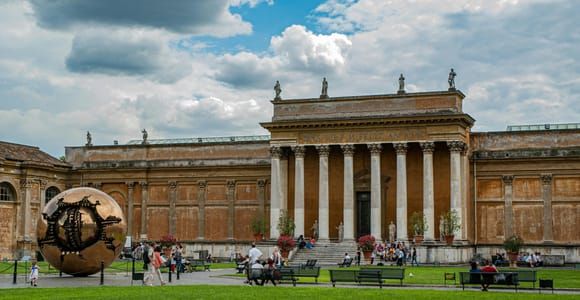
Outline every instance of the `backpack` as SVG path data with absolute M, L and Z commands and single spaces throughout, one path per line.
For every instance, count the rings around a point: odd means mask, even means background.
M 148 264 L 152 262 L 151 261 L 149 255 L 148 256 L 149 247 L 144 247 L 143 252 L 143 260 L 144 264 Z

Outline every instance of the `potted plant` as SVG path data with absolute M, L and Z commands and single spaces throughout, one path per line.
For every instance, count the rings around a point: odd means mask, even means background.
M 288 214 L 286 210 L 282 210 L 280 214 L 279 220 L 277 228 L 280 234 L 281 235 L 292 236 L 294 235 L 295 225 L 294 221 Z
M 257 217 L 252 220 L 251 224 L 251 228 L 254 235 L 255 241 L 261 241 L 263 238 L 265 231 L 265 224 L 264 219 L 260 217 Z
M 457 211 L 453 210 L 450 210 L 442 215 L 443 225 L 442 223 L 443 234 L 448 245 L 451 245 L 453 241 L 455 232 L 460 229 L 459 218 Z
M 514 267 L 514 269 L 517 265 L 517 260 L 520 250 L 524 243 L 523 239 L 517 235 L 512 235 L 503 242 L 503 246 L 507 253 L 510 261 L 510 267 Z
M 296 245 L 296 243 L 293 237 L 288 235 L 282 235 L 278 238 L 277 243 L 277 245 L 280 250 L 282 257 L 287 258 L 289 253 Z
M 365 235 L 360 237 L 358 240 L 358 245 L 361 250 L 363 253 L 366 260 L 370 259 L 371 254 L 374 249 L 376 240 L 375 237 L 369 234 L 370 235 Z
M 428 228 L 428 223 L 427 225 L 426 219 L 422 212 L 416 211 L 411 215 L 410 221 L 414 235 L 416 244 L 417 243 L 421 243 L 423 241 L 423 237 L 425 232 Z

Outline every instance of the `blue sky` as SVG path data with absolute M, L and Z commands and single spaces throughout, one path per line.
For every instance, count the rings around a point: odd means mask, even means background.
M 274 82 L 280 79 L 283 98 L 317 97 L 322 77 L 328 77 L 330 96 L 396 93 L 398 74 L 405 73 L 408 92 L 446 90 L 449 67 L 456 69 L 456 86 L 465 94 L 464 111 L 476 119 L 475 131 L 504 130 L 509 124 L 530 124 L 580 122 L 580 50 L 580 2 L 571 0 L 392 0 L 315 0 L 218 0 L 192 1 L 122 0 L 79 1 L 7 0 L 0 2 L 0 58 L 0 140 L 37 146 L 55 156 L 63 155 L 65 146 L 84 145 L 86 132 L 91 130 L 94 144 L 112 144 L 115 139 L 121 143 L 140 138 L 142 129 L 147 128 L 150 139 L 265 134 L 259 123 L 271 119 Z

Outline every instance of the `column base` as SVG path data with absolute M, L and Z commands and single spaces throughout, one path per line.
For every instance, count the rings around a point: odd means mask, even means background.
M 452 244 L 452 246 L 459 246 L 468 245 L 469 243 L 469 241 L 467 240 L 454 240 Z
M 140 236 L 140 240 L 143 241 L 147 241 L 148 239 L 148 238 L 147 234 L 141 234 Z
M 543 244 L 548 244 L 549 245 L 554 244 L 554 241 L 552 240 L 545 240 L 544 239 Z

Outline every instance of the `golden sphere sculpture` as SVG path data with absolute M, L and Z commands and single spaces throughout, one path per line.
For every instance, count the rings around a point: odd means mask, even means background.
M 102 191 L 93 188 L 81 187 L 67 190 L 57 195 L 46 204 L 38 221 L 37 232 L 39 249 L 46 261 L 56 268 L 65 273 L 76 276 L 87 276 L 99 272 L 103 261 L 105 268 L 109 266 L 119 255 L 122 250 L 127 225 L 121 209 L 114 199 Z

